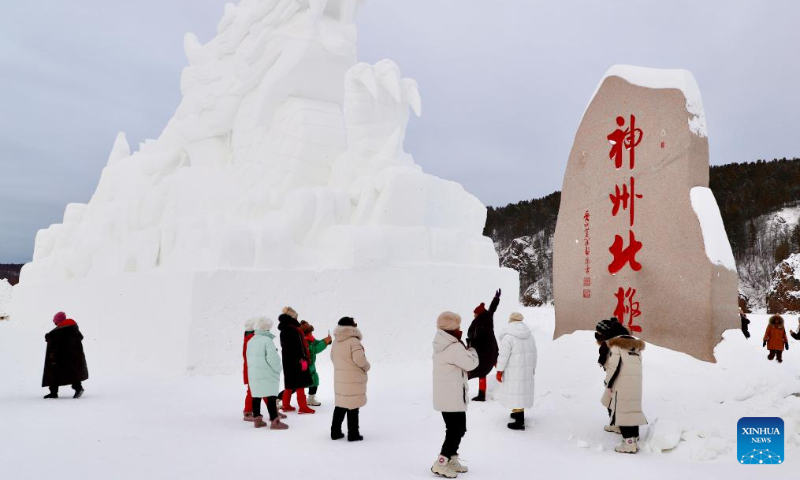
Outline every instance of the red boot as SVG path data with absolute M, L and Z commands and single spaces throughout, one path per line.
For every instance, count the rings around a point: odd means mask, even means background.
M 291 396 L 292 394 L 292 390 L 286 389 L 284 392 L 282 402 L 282 407 L 281 409 L 285 412 L 291 412 L 296 410 L 295 408 L 290 405 Z
M 299 409 L 298 414 L 314 414 L 315 410 L 312 409 L 308 406 L 304 389 L 298 389 L 297 394 Z

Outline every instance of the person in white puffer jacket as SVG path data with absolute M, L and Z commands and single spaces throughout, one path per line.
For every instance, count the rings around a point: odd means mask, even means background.
M 511 314 L 508 325 L 500 336 L 499 354 L 497 366 L 497 380 L 501 382 L 500 403 L 504 406 L 512 409 L 511 417 L 514 421 L 508 424 L 508 428 L 515 430 L 525 430 L 524 409 L 533 407 L 534 401 L 534 379 L 537 362 L 537 350 L 535 340 L 529 327 L 523 322 L 524 318 L 521 314 L 516 312 Z
M 466 412 L 469 399 L 468 392 L 468 373 L 479 366 L 479 356 L 475 349 L 466 347 L 461 340 L 462 332 L 460 328 L 461 318 L 458 314 L 447 311 L 437 317 L 437 328 L 433 343 L 432 371 L 433 389 L 433 405 L 435 410 L 441 412 L 446 428 L 445 439 L 439 455 L 431 468 L 431 473 L 448 478 L 456 478 L 459 473 L 465 473 L 469 470 L 459 462 L 458 452 L 461 441 L 466 432 Z

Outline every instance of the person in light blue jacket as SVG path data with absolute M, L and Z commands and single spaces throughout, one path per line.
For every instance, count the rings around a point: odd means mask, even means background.
M 259 317 L 255 323 L 255 333 L 253 338 L 248 342 L 246 355 L 247 359 L 249 385 L 252 395 L 252 409 L 255 428 L 265 427 L 267 423 L 263 421 L 260 409 L 261 399 L 266 398 L 270 421 L 270 429 L 287 430 L 289 426 L 279 421 L 286 416 L 279 415 L 276 404 L 280 381 L 280 374 L 282 370 L 281 359 L 274 344 L 274 335 L 269 331 L 273 325 L 273 321 L 265 317 Z

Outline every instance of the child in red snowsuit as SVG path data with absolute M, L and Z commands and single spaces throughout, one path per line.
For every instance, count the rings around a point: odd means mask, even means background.
M 772 360 L 776 358 L 779 363 L 783 362 L 782 355 L 784 349 L 788 350 L 789 348 L 787 335 L 784 326 L 784 321 L 782 317 L 778 315 L 773 315 L 770 319 L 763 340 L 763 346 L 769 350 L 768 360 Z

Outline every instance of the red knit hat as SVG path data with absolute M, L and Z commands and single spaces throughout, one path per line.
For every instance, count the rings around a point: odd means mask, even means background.
M 53 324 L 57 325 L 67 319 L 66 314 L 63 312 L 59 312 L 54 316 L 53 320 Z
M 481 303 L 478 307 L 475 308 L 474 313 L 479 315 L 485 312 L 486 312 L 485 303 Z

